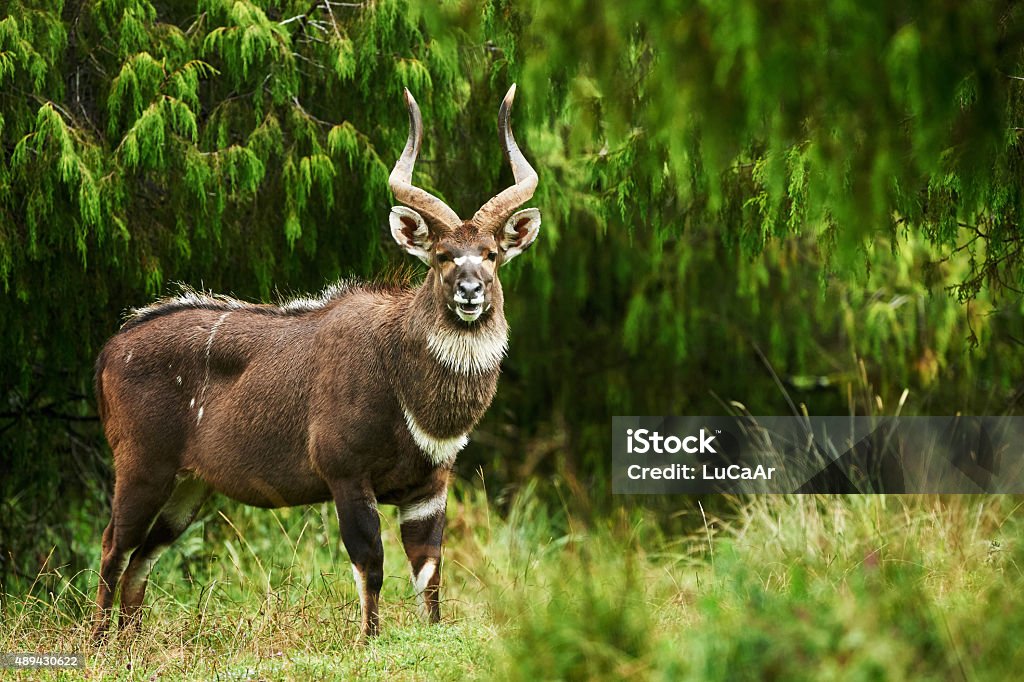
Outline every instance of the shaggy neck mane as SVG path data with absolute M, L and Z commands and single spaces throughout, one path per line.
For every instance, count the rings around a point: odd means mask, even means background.
M 507 351 L 508 338 L 506 321 L 502 318 L 492 318 L 482 324 L 465 329 L 458 329 L 450 325 L 442 326 L 430 333 L 426 339 L 427 348 L 436 361 L 446 369 L 461 374 L 480 374 L 497 369 Z
M 503 303 L 500 288 L 496 290 L 492 306 L 485 319 L 466 324 L 454 321 L 446 309 L 445 303 L 433 294 L 428 280 L 418 288 L 404 326 L 406 337 L 416 345 L 423 344 L 431 358 L 445 370 L 464 375 L 479 375 L 497 370 L 508 349 L 508 327 L 503 312 Z

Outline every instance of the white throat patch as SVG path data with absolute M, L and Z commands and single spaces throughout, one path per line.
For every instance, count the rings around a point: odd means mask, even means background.
M 494 370 L 499 366 L 507 351 L 508 343 L 508 327 L 503 321 L 489 328 L 468 330 L 462 330 L 443 328 L 436 330 L 428 336 L 427 345 L 435 359 L 448 369 L 464 374 L 478 374 Z
M 457 455 L 469 442 L 468 434 L 463 434 L 450 438 L 437 438 L 425 432 L 418 424 L 412 413 L 403 406 L 403 411 L 408 429 L 418 447 L 422 450 L 430 461 L 436 466 L 450 466 L 454 461 Z

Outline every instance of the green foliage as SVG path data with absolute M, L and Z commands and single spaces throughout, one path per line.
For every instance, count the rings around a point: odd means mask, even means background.
M 496 106 L 511 81 L 520 82 L 514 120 L 517 137 L 540 173 L 541 241 L 503 274 L 513 340 L 497 401 L 459 465 L 464 475 L 482 464 L 502 485 L 560 470 L 599 503 L 606 502 L 607 426 L 611 414 L 714 413 L 729 399 L 766 414 L 789 410 L 779 385 L 813 413 L 840 413 L 892 405 L 909 388 L 906 412 L 1019 411 L 1021 356 L 1021 208 L 1022 18 L 1016 5 L 978 0 L 937 8 L 925 3 L 697 3 L 410 2 L 327 3 L 214 0 L 169 4 L 139 0 L 63 3 L 8 1 L 0 18 L 0 290 L 0 463 L 17 474 L 0 482 L 0 497 L 18 500 L 0 538 L 23 574 L 37 564 L 36 541 L 12 530 L 30 519 L 48 534 L 61 500 L 101 518 L 109 467 L 91 396 L 91 363 L 127 309 L 168 292 L 175 281 L 259 301 L 315 289 L 342 275 L 377 276 L 406 262 L 387 234 L 388 172 L 408 133 L 401 89 L 412 88 L 425 111 L 426 134 L 415 180 L 467 216 L 512 180 L 494 133 Z M 80 566 L 85 558 L 50 536 L 62 559 Z

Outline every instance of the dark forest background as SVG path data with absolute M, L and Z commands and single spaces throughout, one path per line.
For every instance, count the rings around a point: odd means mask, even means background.
M 597 514 L 613 506 L 608 475 L 613 414 L 719 414 L 739 403 L 754 414 L 812 413 L 1018 414 L 1024 385 L 1024 267 L 1024 8 L 1012 2 L 657 2 L 293 2 L 108 0 L 65 2 L 0 2 L 0 583 L 30 583 L 46 562 L 81 570 L 95 563 L 111 485 L 110 455 L 98 427 L 92 385 L 92 360 L 129 309 L 176 291 L 176 282 L 260 302 L 318 290 L 340 276 L 385 277 L 410 264 L 387 235 L 388 174 L 405 141 L 407 120 L 400 92 L 408 86 L 423 107 L 426 135 L 415 178 L 465 216 L 512 181 L 495 133 L 497 106 L 510 83 L 520 84 L 513 121 L 518 140 L 541 177 L 536 198 L 545 220 L 537 246 L 503 272 L 512 342 L 497 399 L 456 467 L 463 478 L 482 470 L 496 497 L 541 476 L 563 482 L 573 505 Z

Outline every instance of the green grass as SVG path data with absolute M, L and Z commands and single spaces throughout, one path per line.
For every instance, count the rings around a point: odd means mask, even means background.
M 479 489 L 461 486 L 451 502 L 444 570 L 444 623 L 430 627 L 419 622 L 393 512 L 383 515 L 386 561 L 381 637 L 366 647 L 356 647 L 358 608 L 346 557 L 339 547 L 330 505 L 273 512 L 230 506 L 214 512 L 156 565 L 141 639 L 115 638 L 98 651 L 89 646 L 86 626 L 96 577 L 43 574 L 29 596 L 7 594 L 0 631 L 2 650 L 85 652 L 90 678 L 295 679 L 616 679 L 1000 680 L 1016 677 L 1024 664 L 1019 638 L 1024 629 L 1024 502 L 1010 497 L 762 497 L 728 501 L 712 500 L 723 518 L 705 515 L 692 499 L 656 500 L 659 509 L 671 501 L 684 511 L 658 514 L 630 499 L 617 513 L 594 521 L 541 504 L 530 488 L 520 493 L 505 516 L 499 516 Z

